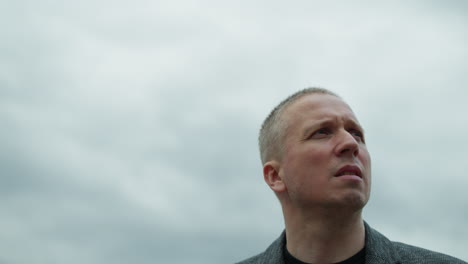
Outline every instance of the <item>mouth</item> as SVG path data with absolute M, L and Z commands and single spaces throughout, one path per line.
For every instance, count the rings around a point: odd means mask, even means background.
M 361 170 L 358 166 L 354 165 L 348 165 L 344 166 L 340 169 L 339 169 L 335 175 L 335 177 L 339 177 L 348 175 L 349 176 L 357 176 L 360 178 L 362 178 L 362 174 Z

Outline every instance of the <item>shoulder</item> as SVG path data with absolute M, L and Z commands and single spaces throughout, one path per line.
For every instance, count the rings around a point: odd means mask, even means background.
M 432 264 L 441 263 L 466 264 L 468 263 L 459 259 L 437 252 L 406 244 L 399 242 L 391 241 L 377 231 L 373 229 L 365 222 L 366 232 L 366 258 L 373 261 L 368 261 L 371 263 L 385 263 L 389 262 L 393 263 L 414 264 L 427 263 Z
M 237 264 L 252 264 L 263 263 L 261 262 L 264 257 L 263 254 L 265 253 L 260 253 L 262 254 L 259 254 L 255 256 L 249 258 L 240 262 L 234 263 Z
M 437 252 L 399 242 L 392 242 L 393 246 L 395 250 L 398 254 L 403 264 L 404 263 L 455 263 L 466 264 L 467 262 L 461 260 L 442 253 Z
M 285 233 L 283 230 L 283 233 L 262 253 L 249 258 L 243 261 L 236 263 L 237 264 L 283 264 L 283 252 L 286 241 Z

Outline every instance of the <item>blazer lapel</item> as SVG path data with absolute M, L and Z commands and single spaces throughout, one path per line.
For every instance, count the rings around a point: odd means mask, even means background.
M 398 253 L 394 248 L 391 241 L 387 238 L 375 230 L 370 227 L 366 222 L 364 222 L 366 234 L 366 253 L 365 260 L 366 264 L 393 264 L 400 263 Z

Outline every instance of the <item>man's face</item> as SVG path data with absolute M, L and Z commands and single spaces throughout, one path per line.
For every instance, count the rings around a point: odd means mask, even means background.
M 285 109 L 282 116 L 287 125 L 284 143 L 284 149 L 278 173 L 284 183 L 286 192 L 292 204 L 300 208 L 323 207 L 329 208 L 334 207 L 344 207 L 352 209 L 360 209 L 367 203 L 370 194 L 371 176 L 371 166 L 370 157 L 365 144 L 363 131 L 350 107 L 339 98 L 328 94 L 311 94 L 304 96 Z

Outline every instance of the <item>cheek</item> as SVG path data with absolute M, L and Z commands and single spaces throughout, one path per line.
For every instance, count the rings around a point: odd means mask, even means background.
M 314 146 L 294 151 L 289 151 L 283 158 L 283 173 L 285 177 L 285 181 L 296 185 L 307 182 L 309 180 L 315 179 L 324 173 L 328 172 L 328 166 L 330 162 L 331 157 L 330 156 L 331 154 L 324 149 L 319 147 Z
M 285 170 L 286 175 L 289 179 L 290 183 L 299 186 L 304 184 L 309 185 L 312 183 L 320 181 L 328 175 L 329 171 L 328 166 L 329 160 L 323 155 L 314 155 L 313 156 L 311 152 L 309 155 L 303 155 L 293 160 L 290 160 L 289 166 Z
M 367 167 L 365 168 L 370 168 L 371 164 L 371 160 L 369 152 L 364 148 L 365 149 L 361 149 L 359 155 L 360 158 L 359 158 L 363 166 Z

